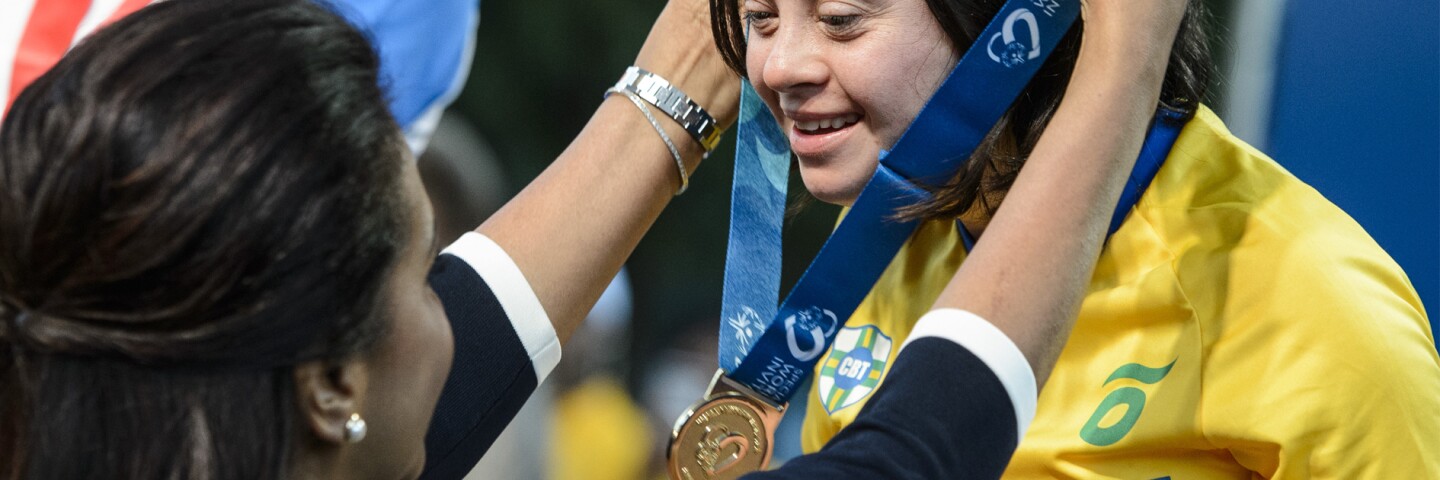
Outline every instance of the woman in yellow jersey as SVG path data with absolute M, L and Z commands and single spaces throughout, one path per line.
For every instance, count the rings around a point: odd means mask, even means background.
M 1202 101 L 1211 71 L 1202 4 L 1192 1 L 1174 45 L 1160 104 L 1184 113 L 1188 122 L 1156 173 L 1132 177 L 1137 196 L 1116 213 L 1123 219 L 1106 244 L 1074 330 L 1040 395 L 1037 414 L 1007 472 L 1007 477 L 1142 478 L 1440 478 L 1440 365 L 1422 305 L 1404 273 L 1354 220 L 1267 157 L 1231 135 Z M 879 151 L 894 144 L 957 60 L 1003 4 L 1003 0 L 711 0 L 716 40 L 731 66 L 747 76 L 786 130 L 807 189 L 824 202 L 851 204 L 875 168 Z M 805 451 L 815 451 L 856 417 L 918 318 L 929 308 L 965 257 L 969 239 L 980 236 L 1062 98 L 1085 27 L 1078 23 L 960 172 L 928 202 L 905 212 L 927 220 L 900 251 L 815 370 L 803 435 Z M 1040 10 L 1056 0 L 1034 0 Z

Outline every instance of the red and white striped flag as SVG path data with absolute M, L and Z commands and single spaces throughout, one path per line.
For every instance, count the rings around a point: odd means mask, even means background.
M 90 33 L 149 4 L 150 0 L 0 0 L 0 118 L 23 89 L 52 66 L 76 43 Z

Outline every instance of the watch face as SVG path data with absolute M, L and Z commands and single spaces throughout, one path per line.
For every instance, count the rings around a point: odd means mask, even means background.
M 772 456 L 771 429 L 766 423 L 767 417 L 753 400 L 737 395 L 713 397 L 687 412 L 677 424 L 667 456 L 669 477 L 679 480 L 706 479 L 735 479 L 745 474 L 764 469 Z

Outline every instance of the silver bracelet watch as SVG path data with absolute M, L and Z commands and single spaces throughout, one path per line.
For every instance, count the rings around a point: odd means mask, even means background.
M 712 116 L 680 90 L 658 75 L 631 65 L 625 72 L 614 88 L 618 90 L 631 92 L 653 105 L 679 123 L 702 147 L 707 155 L 713 150 L 720 140 L 722 132 Z

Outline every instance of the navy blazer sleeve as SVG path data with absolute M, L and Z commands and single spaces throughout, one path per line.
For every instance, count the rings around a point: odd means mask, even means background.
M 529 355 L 494 292 L 465 261 L 453 255 L 440 255 L 430 275 L 431 284 L 441 300 L 451 323 L 455 344 L 453 365 L 435 410 L 426 439 L 426 464 L 421 479 L 460 479 L 470 471 L 514 417 L 537 387 L 538 379 Z
M 850 425 L 843 429 L 821 451 L 794 459 L 778 469 L 744 476 L 744 480 L 877 478 L 892 479 L 999 479 L 1018 443 L 1015 409 L 1005 387 L 992 369 L 966 348 L 943 338 L 924 338 L 914 341 L 902 350 L 890 375 Z

